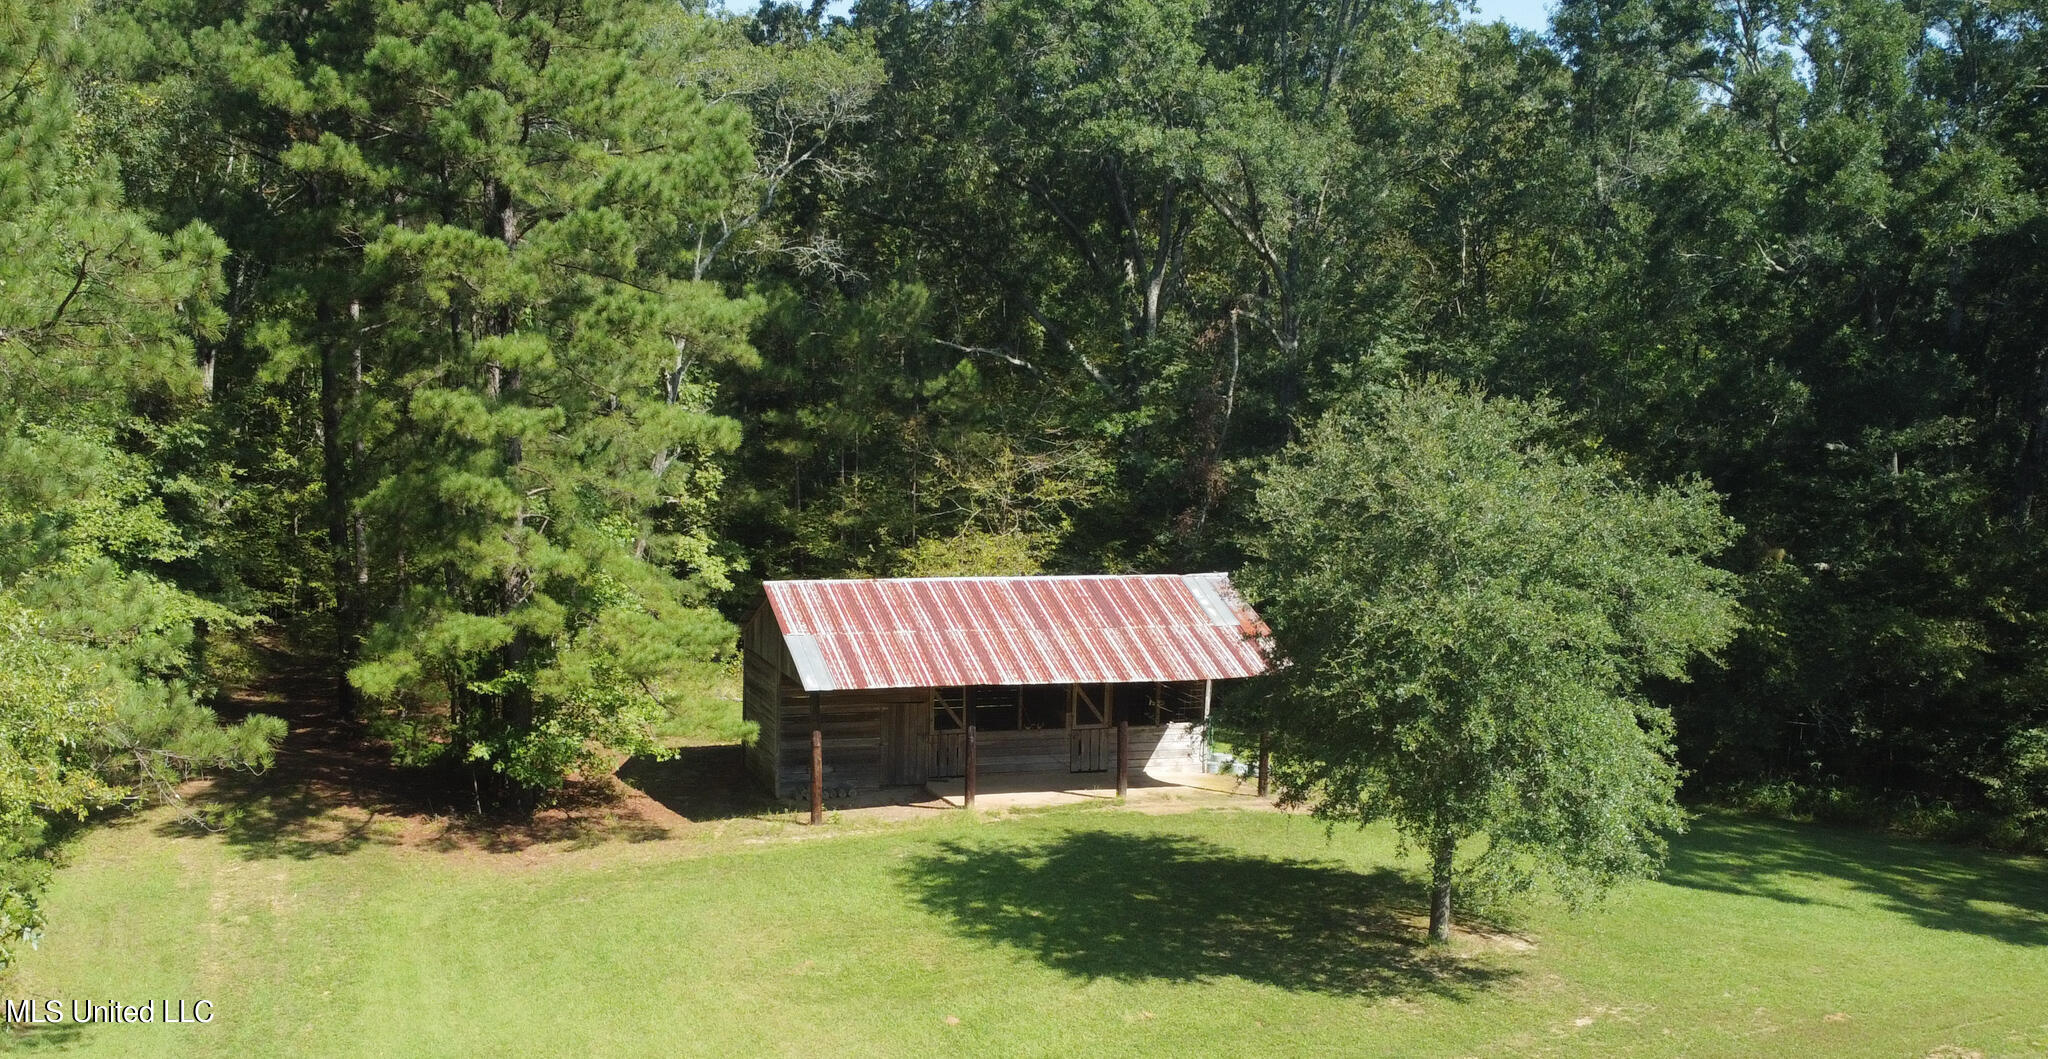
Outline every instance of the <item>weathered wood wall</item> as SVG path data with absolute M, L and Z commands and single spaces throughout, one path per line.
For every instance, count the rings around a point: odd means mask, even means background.
M 920 784 L 929 778 L 959 775 L 964 761 L 962 732 L 931 732 L 931 690 L 919 688 L 829 692 L 819 695 L 826 791 L 834 797 L 863 788 Z M 811 701 L 795 679 L 795 669 L 770 608 L 762 605 L 743 625 L 743 715 L 759 728 L 755 741 L 746 748 L 746 764 L 754 779 L 778 798 L 810 789 Z M 1050 729 L 978 732 L 978 764 L 984 774 L 1113 770 L 1114 728 Z M 1199 772 L 1205 763 L 1202 725 L 1180 721 L 1163 726 L 1131 726 L 1132 768 L 1160 772 Z
M 830 790 L 921 783 L 928 778 L 959 777 L 964 769 L 964 732 L 925 732 L 927 706 L 924 701 L 841 701 L 835 710 L 834 696 L 880 696 L 897 692 L 828 693 L 823 699 L 826 787 Z M 1114 769 L 1114 728 L 978 732 L 977 754 L 980 774 L 1043 772 L 1102 771 Z M 1181 722 L 1160 726 L 1132 726 L 1130 737 L 1132 768 L 1163 773 L 1202 771 L 1205 739 L 1200 725 Z M 799 698 L 785 700 L 785 733 L 782 776 L 786 790 L 809 784 L 808 703 Z M 916 771 L 905 767 L 904 760 L 918 764 Z M 928 775 L 920 766 L 932 762 Z M 923 695 L 922 689 L 900 693 Z
M 819 698 L 824 754 L 824 787 L 835 796 L 851 790 L 923 782 L 921 768 L 912 776 L 902 746 L 890 736 L 904 734 L 906 715 L 916 710 L 919 724 L 929 724 L 922 717 L 929 708 L 929 692 L 925 689 L 881 689 L 822 693 Z M 810 781 L 810 699 L 801 689 L 791 688 L 781 697 L 781 754 L 779 776 L 783 791 L 808 789 Z
M 793 675 L 795 670 L 771 610 L 764 604 L 743 624 L 743 717 L 758 726 L 755 740 L 745 748 L 746 767 L 754 780 L 776 797 L 793 788 L 778 785 L 777 764 L 782 701 L 791 690 L 799 690 Z M 806 763 L 805 788 L 808 783 Z
M 1204 764 L 1204 739 L 1202 726 L 1187 722 L 1176 722 L 1159 727 L 1132 727 L 1130 734 L 1130 750 L 1133 767 L 1155 772 L 1201 772 Z
M 994 774 L 1045 771 L 1067 771 L 1069 760 L 1068 729 L 1044 729 L 1040 730 L 977 732 L 977 761 L 980 774 Z M 964 741 L 964 732 L 932 732 L 928 736 L 938 744 L 938 759 L 946 770 L 937 775 L 960 776 L 963 760 L 953 748 Z
M 1106 727 L 1095 727 L 1075 728 L 1068 731 L 1069 757 L 1069 768 L 1076 772 L 1103 772 L 1115 768 L 1116 728 Z

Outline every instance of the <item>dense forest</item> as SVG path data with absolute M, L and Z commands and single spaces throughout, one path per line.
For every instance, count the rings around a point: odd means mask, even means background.
M 411 760 L 460 763 L 517 809 L 605 751 L 651 750 L 657 723 L 730 666 L 735 621 L 771 577 L 1235 569 L 1245 561 L 1262 468 L 1316 420 L 1423 377 L 1556 404 L 1579 445 L 1646 485 L 1704 482 L 1739 528 L 1715 560 L 1740 588 L 1740 631 L 1687 681 L 1660 684 L 1691 793 L 1910 819 L 2014 847 L 2048 842 L 2048 519 L 2032 518 L 2048 474 L 2048 36 L 2040 4 L 1997 0 L 1560 0 L 1548 32 L 1531 33 L 1416 0 L 858 0 L 844 15 L 768 2 L 750 16 L 633 0 L 0 0 L 0 750 L 1 924 L 33 933 L 40 850 L 61 822 L 166 790 L 191 770 L 262 763 L 279 727 L 261 717 L 222 726 L 206 708 L 267 627 L 331 667 L 339 706 Z

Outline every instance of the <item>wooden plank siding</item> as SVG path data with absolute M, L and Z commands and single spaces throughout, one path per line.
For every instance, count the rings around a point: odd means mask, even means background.
M 1069 769 L 1075 772 L 1103 772 L 1115 768 L 1115 741 L 1116 729 L 1109 727 L 1089 727 L 1069 729 Z
M 1022 731 L 977 731 L 978 770 L 983 774 L 1053 771 L 1068 771 L 1069 751 L 1066 728 Z M 942 768 L 951 765 L 955 767 L 933 775 L 958 777 L 961 773 L 957 767 L 962 761 L 954 748 L 964 741 L 964 733 L 955 731 L 929 733 L 929 737 L 937 744 L 937 756 Z
M 843 796 L 847 791 L 921 781 L 897 779 L 903 769 L 899 751 L 890 738 L 892 731 L 901 732 L 903 724 L 896 715 L 929 710 L 929 692 L 924 689 L 882 689 L 821 693 L 819 697 L 824 750 L 824 784 L 829 796 Z M 809 787 L 810 736 L 809 695 L 793 685 L 781 698 L 782 723 L 780 782 L 783 791 Z
M 824 693 L 821 698 L 825 755 L 825 787 L 836 795 L 853 789 L 922 783 L 927 778 L 958 777 L 964 767 L 964 732 L 928 732 L 928 691 L 913 689 L 903 693 L 918 696 L 915 701 L 881 701 L 874 697 L 888 692 Z M 1114 729 L 1059 729 L 978 732 L 978 770 L 983 774 L 1086 771 L 1101 772 L 1114 768 Z M 1134 768 L 1164 773 L 1201 771 L 1204 763 L 1204 733 L 1200 724 L 1178 721 L 1162 726 L 1130 727 L 1131 762 Z M 786 791 L 809 783 L 809 725 L 806 695 L 797 691 L 786 698 L 781 780 Z M 1092 741 L 1092 754 L 1076 760 L 1075 740 Z
M 1204 726 L 1188 722 L 1174 722 L 1161 726 L 1131 726 L 1130 731 L 1130 751 L 1132 764 L 1136 768 L 1157 772 L 1201 772 L 1204 765 Z
M 766 605 L 758 607 L 742 626 L 743 674 L 743 718 L 756 724 L 756 739 L 746 747 L 745 764 L 753 779 L 777 798 L 786 790 L 796 790 L 779 782 L 777 761 L 781 748 L 777 736 L 782 724 L 782 704 L 788 694 L 797 688 L 794 668 L 771 610 Z M 808 764 L 802 785 L 808 786 Z
M 923 784 L 928 779 L 960 775 L 964 765 L 964 732 L 932 730 L 932 688 L 902 688 L 821 692 L 819 722 L 823 740 L 824 788 L 831 798 L 862 789 Z M 798 796 L 810 787 L 810 697 L 797 682 L 795 666 L 772 611 L 763 605 L 743 622 L 743 716 L 757 726 L 757 737 L 745 750 L 746 767 L 754 780 L 776 797 Z M 978 732 L 978 766 L 981 773 L 1104 772 L 1114 769 L 1114 727 L 1060 727 L 1028 730 Z M 1197 772 L 1203 768 L 1205 747 L 1202 723 L 1176 722 L 1163 725 L 1132 724 L 1130 731 L 1133 768 L 1163 772 Z M 1191 684 L 1186 691 L 1199 696 L 1206 715 L 1206 687 Z
M 929 708 L 914 704 L 892 709 L 888 713 L 890 727 L 886 749 L 889 756 L 886 762 L 889 786 L 922 784 L 929 777 L 934 758 L 928 742 L 930 721 Z

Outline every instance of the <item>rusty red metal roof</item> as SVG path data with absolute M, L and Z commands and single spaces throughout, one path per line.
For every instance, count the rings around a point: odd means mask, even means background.
M 766 582 L 766 597 L 806 691 L 948 686 L 1202 680 L 1248 677 L 1265 671 L 1268 628 L 1238 596 L 1223 573 L 1208 574 L 926 578 Z

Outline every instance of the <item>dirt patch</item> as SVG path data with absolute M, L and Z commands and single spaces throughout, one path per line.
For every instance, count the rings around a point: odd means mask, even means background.
M 269 644 L 258 651 L 265 666 L 260 679 L 225 696 L 215 707 L 226 720 L 261 712 L 282 718 L 288 726 L 272 767 L 261 772 L 228 772 L 181 788 L 192 816 L 163 822 L 162 829 L 173 832 L 214 831 L 251 858 L 307 858 L 345 853 L 372 844 L 437 852 L 532 860 L 533 856 L 618 842 L 641 843 L 673 837 L 703 826 L 741 819 L 765 819 L 777 809 L 747 792 L 738 746 L 682 748 L 667 760 L 637 759 L 621 762 L 621 776 L 573 777 L 549 806 L 523 819 L 481 812 L 479 792 L 455 776 L 394 765 L 389 747 L 338 710 L 334 680 L 322 667 Z
M 338 709 L 334 679 L 323 666 L 273 643 L 259 646 L 263 675 L 216 704 L 228 720 L 260 712 L 282 718 L 288 727 L 273 766 L 261 773 L 231 772 L 186 785 L 187 809 L 247 857 L 304 859 L 343 854 L 372 845 L 450 856 L 469 856 L 503 867 L 525 866 L 594 847 L 627 847 L 676 839 L 785 841 L 925 820 L 960 809 L 924 787 L 891 788 L 827 800 L 829 829 L 809 830 L 807 805 L 774 801 L 751 783 L 739 745 L 681 746 L 664 756 L 621 758 L 613 775 L 572 778 L 549 806 L 521 819 L 482 811 L 480 793 L 459 775 L 397 767 L 387 746 Z M 1126 809 L 1153 814 L 1224 808 L 1273 809 L 1234 777 L 1205 776 L 1134 785 Z M 1029 810 L 1030 797 L 1011 808 L 987 789 L 977 808 L 985 815 Z M 197 833 L 191 818 L 161 822 L 164 833 Z
M 1501 952 L 1529 952 L 1537 946 L 1530 936 L 1509 931 L 1480 928 L 1458 928 L 1453 931 L 1454 937 L 1461 943 L 1461 947 L 1478 951 Z M 1427 924 L 1425 919 L 1422 924 L 1426 930 Z

